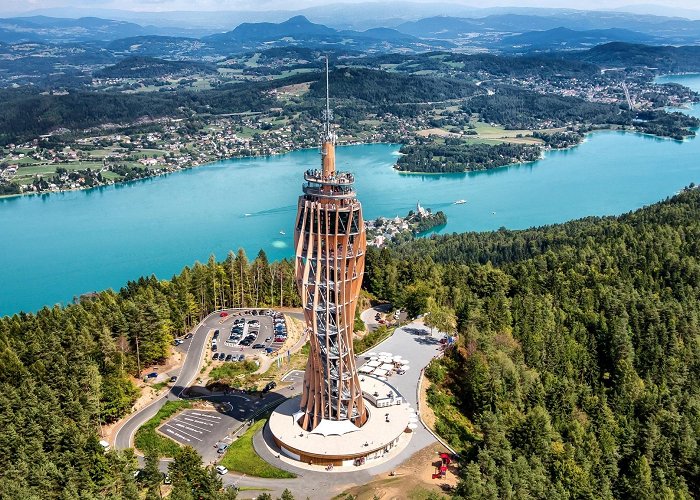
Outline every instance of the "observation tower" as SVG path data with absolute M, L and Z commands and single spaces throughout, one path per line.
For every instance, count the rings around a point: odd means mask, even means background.
M 412 432 L 409 422 L 411 412 L 400 393 L 384 377 L 358 376 L 352 342 L 355 313 L 365 265 L 366 238 L 361 205 L 353 188 L 354 178 L 351 173 L 337 171 L 335 167 L 335 135 L 332 130 L 328 88 L 328 62 L 326 58 L 326 102 L 321 140 L 321 168 L 307 170 L 304 175 L 303 194 L 299 198 L 295 229 L 295 275 L 304 310 L 305 330 L 309 338 L 310 350 L 305 372 L 301 395 L 286 400 L 272 412 L 267 424 L 270 440 L 264 439 L 271 450 L 310 467 L 327 466 L 347 466 L 360 467 L 394 453 L 407 443 Z
M 310 353 L 305 372 L 298 424 L 305 430 L 312 431 L 318 427 L 341 434 L 355 430 L 366 422 L 367 416 L 356 368 L 352 342 L 354 317 L 364 271 L 366 239 L 361 206 L 353 189 L 354 178 L 351 173 L 337 171 L 335 165 L 335 135 L 332 131 L 328 81 L 328 59 L 326 59 L 326 105 L 321 143 L 321 168 L 308 170 L 304 175 L 303 194 L 299 199 L 295 230 L 296 265 L 295 274 L 304 309 L 306 330 L 310 338 Z

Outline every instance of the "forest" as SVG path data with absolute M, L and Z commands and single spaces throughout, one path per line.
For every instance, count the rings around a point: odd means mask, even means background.
M 420 239 L 389 249 L 368 249 L 366 287 L 376 297 L 391 300 L 413 314 L 424 313 L 432 301 L 455 311 L 459 341 L 442 359 L 433 361 L 425 372 L 431 383 L 427 398 L 437 417 L 437 431 L 461 452 L 463 469 L 455 498 L 474 499 L 528 498 L 609 499 L 696 498 L 700 483 L 700 191 L 691 188 L 673 198 L 619 217 L 589 218 L 558 225 L 523 230 L 457 234 Z
M 414 76 L 362 68 L 341 68 L 330 73 L 329 84 L 333 91 L 333 97 L 341 99 L 356 99 L 375 105 L 403 103 L 426 104 L 430 102 L 461 98 L 475 94 L 479 90 L 477 86 L 467 81 L 447 78 L 437 78 L 425 76 Z M 325 81 L 317 80 L 310 87 L 310 96 L 318 98 L 325 97 Z
M 34 499 L 57 498 L 133 498 L 135 458 L 127 453 L 105 453 L 98 443 L 100 424 L 112 422 L 127 414 L 139 393 L 131 380 L 148 366 L 163 361 L 169 354 L 173 339 L 188 331 L 210 312 L 221 307 L 298 305 L 292 262 L 284 260 L 270 264 L 262 251 L 250 262 L 242 250 L 218 263 L 213 257 L 205 264 L 198 263 L 168 280 L 160 280 L 153 276 L 128 283 L 118 292 L 108 290 L 83 298 L 64 308 L 45 308 L 34 314 L 22 313 L 0 319 L 0 453 L 0 498 Z
M 190 61 L 173 61 L 150 57 L 137 56 L 123 59 L 114 65 L 108 66 L 94 73 L 94 76 L 98 78 L 138 78 L 173 77 L 179 77 L 198 74 L 216 74 L 217 71 L 215 65 Z

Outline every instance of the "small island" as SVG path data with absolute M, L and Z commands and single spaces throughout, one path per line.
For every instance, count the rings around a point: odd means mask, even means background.
M 365 220 L 365 226 L 367 233 L 367 245 L 381 248 L 391 242 L 396 243 L 408 241 L 434 228 L 446 225 L 447 218 L 444 212 L 440 211 L 434 214 L 430 209 L 422 207 L 419 201 L 416 206 L 416 211 L 412 210 L 404 217 L 386 218 L 380 217 L 374 220 Z

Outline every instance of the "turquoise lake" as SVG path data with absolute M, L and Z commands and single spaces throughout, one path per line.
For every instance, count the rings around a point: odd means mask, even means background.
M 122 286 L 128 280 L 151 274 L 165 279 L 197 260 L 205 262 L 212 253 L 222 260 L 228 252 L 243 246 L 251 259 L 262 247 L 272 259 L 291 256 L 293 222 L 304 170 L 319 165 L 318 150 L 303 150 L 280 156 L 230 160 L 128 184 L 74 192 L 0 199 L 0 259 L 0 315 L 36 310 L 45 305 L 70 302 L 74 296 L 91 291 Z M 375 144 L 337 148 L 338 168 L 355 172 L 359 197 L 363 204 L 366 218 L 403 215 L 419 201 L 423 206 L 447 212 L 448 223 L 443 232 L 484 231 L 503 227 L 516 229 L 560 222 L 590 215 L 616 215 L 662 200 L 693 182 L 700 183 L 700 138 L 681 142 L 629 133 L 604 131 L 589 135 L 583 144 L 570 150 L 550 152 L 538 162 L 467 174 L 429 175 L 400 174 L 392 169 L 400 145 Z M 675 81 L 700 91 L 700 74 L 661 79 Z M 700 105 L 685 111 L 700 116 Z M 464 205 L 453 205 L 459 199 L 468 200 Z

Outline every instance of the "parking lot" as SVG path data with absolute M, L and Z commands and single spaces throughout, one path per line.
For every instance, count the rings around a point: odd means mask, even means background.
M 291 384 L 291 386 L 298 385 L 300 388 L 304 378 L 304 371 L 300 370 L 292 370 L 283 377 L 281 378 L 282 382 Z
M 273 356 L 287 340 L 287 326 L 283 315 L 272 310 L 264 309 L 254 309 L 222 313 L 221 327 L 214 334 L 212 341 L 212 360 L 217 361 L 242 361 L 245 357 L 249 357 L 263 352 Z
M 230 443 L 231 439 L 226 436 L 241 422 L 228 415 L 212 410 L 189 409 L 183 411 L 160 426 L 159 431 L 165 435 L 181 444 L 192 446 L 202 454 L 206 460 L 213 460 L 217 455 L 217 444 L 221 442 Z

